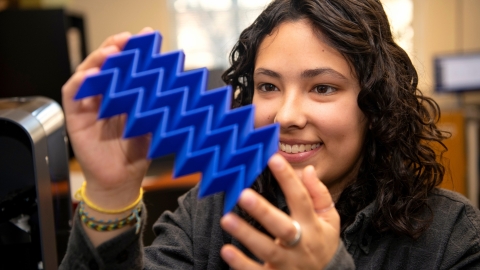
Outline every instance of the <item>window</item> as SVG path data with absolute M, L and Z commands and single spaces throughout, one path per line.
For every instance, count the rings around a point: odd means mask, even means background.
M 175 20 L 177 35 L 177 47 L 182 49 L 186 53 L 185 64 L 186 69 L 203 67 L 212 68 L 220 68 L 225 69 L 228 65 L 228 54 L 233 47 L 243 29 L 250 25 L 271 0 L 172 0 L 172 7 L 175 12 Z
M 406 51 L 409 56 L 412 56 L 413 48 L 413 38 L 414 32 L 412 24 L 413 16 L 413 0 L 381 0 L 385 10 L 390 22 L 391 28 L 395 41 Z
M 228 67 L 228 56 L 242 30 L 253 22 L 270 1 L 271 0 L 171 0 L 171 6 L 175 13 L 175 22 L 177 34 L 177 47 L 182 49 L 186 54 L 185 65 L 186 69 L 205 67 L 212 69 L 224 69 Z M 413 8 L 412 0 L 381 0 L 389 17 L 393 33 L 397 42 L 411 55 L 413 44 L 413 30 L 412 26 Z

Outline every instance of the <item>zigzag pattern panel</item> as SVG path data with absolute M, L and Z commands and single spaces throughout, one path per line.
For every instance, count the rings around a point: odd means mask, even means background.
M 148 155 L 149 159 L 175 153 L 174 178 L 197 172 L 202 172 L 199 197 L 203 197 L 219 192 L 225 192 L 224 213 L 231 211 L 235 205 L 242 190 L 252 185 L 267 164 L 268 159 L 278 150 L 278 123 L 254 129 L 254 107 L 250 105 L 235 109 L 230 109 L 232 94 L 230 86 L 210 90 L 206 90 L 208 71 L 204 68 L 184 72 L 184 55 L 182 51 L 160 54 L 161 35 L 158 31 L 148 34 L 133 36 L 121 52 L 107 58 L 99 73 L 86 77 L 75 97 L 76 100 L 92 96 L 102 95 L 102 101 L 99 112 L 99 118 L 106 118 L 121 114 L 127 114 L 127 121 L 124 133 L 124 139 L 151 133 L 152 139 Z

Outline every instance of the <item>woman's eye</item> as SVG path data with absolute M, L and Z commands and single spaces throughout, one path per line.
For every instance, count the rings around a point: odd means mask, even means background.
M 275 91 L 279 90 L 278 89 L 275 85 L 267 83 L 265 84 L 261 84 L 259 87 L 260 90 L 266 92 Z
M 337 91 L 337 89 L 335 87 L 327 85 L 318 85 L 314 87 L 313 91 L 320 94 L 327 94 L 325 95 L 331 94 Z

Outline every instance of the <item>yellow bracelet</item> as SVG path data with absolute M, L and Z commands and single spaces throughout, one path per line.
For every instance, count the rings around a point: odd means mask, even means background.
M 140 193 L 137 199 L 131 204 L 123 208 L 115 210 L 111 210 L 105 209 L 96 205 L 87 198 L 85 194 L 86 185 L 86 181 L 84 181 L 81 188 L 77 190 L 74 197 L 78 200 L 83 201 L 87 206 L 96 211 L 101 213 L 110 214 L 117 214 L 125 212 L 129 210 L 133 209 L 139 204 L 143 197 L 143 190 L 144 189 L 140 188 Z

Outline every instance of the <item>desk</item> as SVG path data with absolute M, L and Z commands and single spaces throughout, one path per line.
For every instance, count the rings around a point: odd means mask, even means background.
M 187 188 L 192 187 L 200 181 L 201 177 L 200 173 L 193 174 L 181 177 L 174 179 L 172 177 L 172 169 L 163 169 L 165 170 L 160 170 L 158 175 L 154 175 L 146 176 L 142 182 L 142 186 L 145 192 L 167 189 L 183 189 Z M 75 159 L 71 159 L 69 163 L 70 171 L 70 194 L 74 203 L 75 201 L 74 194 L 81 186 L 85 178 L 82 171 L 80 166 Z M 64 182 L 59 184 L 52 187 L 55 193 L 66 194 L 68 191 L 68 186 L 66 182 Z

